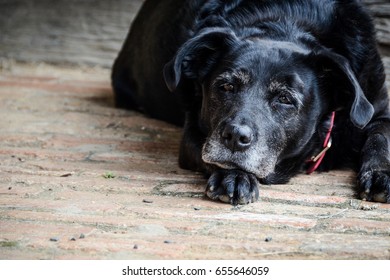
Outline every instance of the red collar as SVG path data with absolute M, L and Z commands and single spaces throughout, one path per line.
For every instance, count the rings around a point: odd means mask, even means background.
M 331 133 L 334 126 L 335 113 L 334 111 L 331 113 L 331 117 L 329 127 L 327 132 L 326 135 L 322 151 L 316 155 L 312 157 L 309 161 L 310 165 L 307 171 L 307 175 L 312 173 L 318 168 L 322 161 L 326 153 L 330 148 L 332 144 Z

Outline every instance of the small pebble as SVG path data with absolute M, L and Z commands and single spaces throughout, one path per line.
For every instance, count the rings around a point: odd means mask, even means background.
M 60 176 L 61 177 L 68 177 L 73 175 L 71 173 L 67 173 Z
M 169 240 L 165 240 L 164 243 L 166 244 L 170 244 L 175 243 L 173 241 Z
M 194 210 L 197 211 L 201 210 L 202 209 L 198 207 L 194 207 Z
M 70 241 L 76 241 L 76 239 L 77 238 L 74 237 L 70 238 Z
M 59 240 L 59 238 L 57 237 L 54 237 L 50 238 L 50 241 L 53 242 L 58 242 Z
M 153 201 L 145 199 L 143 199 L 143 203 L 148 203 L 149 204 L 153 203 Z
M 79 237 L 80 239 L 84 239 L 85 238 L 85 234 L 81 233 Z
M 136 243 L 133 247 L 133 249 L 138 249 L 138 245 Z
M 12 189 L 11 185 L 9 188 L 8 186 L 8 190 L 12 190 Z
M 265 240 L 265 242 L 269 242 L 272 241 L 272 237 L 266 237 Z

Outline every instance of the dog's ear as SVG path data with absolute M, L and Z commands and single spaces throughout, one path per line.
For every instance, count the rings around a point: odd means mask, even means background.
M 198 35 L 190 39 L 185 43 L 182 46 L 177 52 L 174 58 L 165 65 L 163 72 L 165 81 L 169 90 L 173 92 L 178 86 L 183 76 L 187 78 L 194 79 L 198 78 L 202 79 L 210 70 L 223 53 L 237 41 L 237 37 L 230 30 L 222 28 L 209 28 L 202 32 Z
M 340 107 L 350 107 L 350 120 L 358 128 L 362 129 L 369 123 L 372 118 L 374 113 L 374 109 L 371 103 L 367 99 L 347 59 L 340 55 L 324 49 L 322 49 L 315 53 L 317 66 L 321 67 L 322 75 L 328 77 L 332 78 L 326 82 L 330 87 L 333 95 L 333 105 L 335 108 Z

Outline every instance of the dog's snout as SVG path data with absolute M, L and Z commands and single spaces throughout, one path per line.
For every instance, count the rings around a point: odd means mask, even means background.
M 225 145 L 233 152 L 238 151 L 242 151 L 248 148 L 249 148 L 252 143 L 253 139 L 253 133 L 252 129 L 248 126 L 247 125 L 227 124 L 223 130 L 221 135 Z

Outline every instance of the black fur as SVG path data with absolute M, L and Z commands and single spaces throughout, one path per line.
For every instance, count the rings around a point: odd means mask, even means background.
M 307 166 L 307 160 L 321 150 L 329 124 L 331 112 L 336 111 L 335 125 L 332 134 L 333 146 L 327 153 L 319 170 L 351 166 L 357 169 L 360 198 L 390 203 L 390 160 L 389 156 L 390 120 L 384 70 L 377 48 L 373 23 L 365 8 L 356 0 L 265 0 L 261 1 L 239 0 L 147 0 L 136 18 L 126 41 L 114 65 L 112 79 L 117 106 L 144 111 L 151 116 L 176 124 L 184 124 L 184 132 L 180 150 L 179 163 L 181 167 L 204 172 L 209 178 L 206 192 L 209 197 L 234 204 L 243 204 L 258 200 L 260 184 L 284 183 Z

